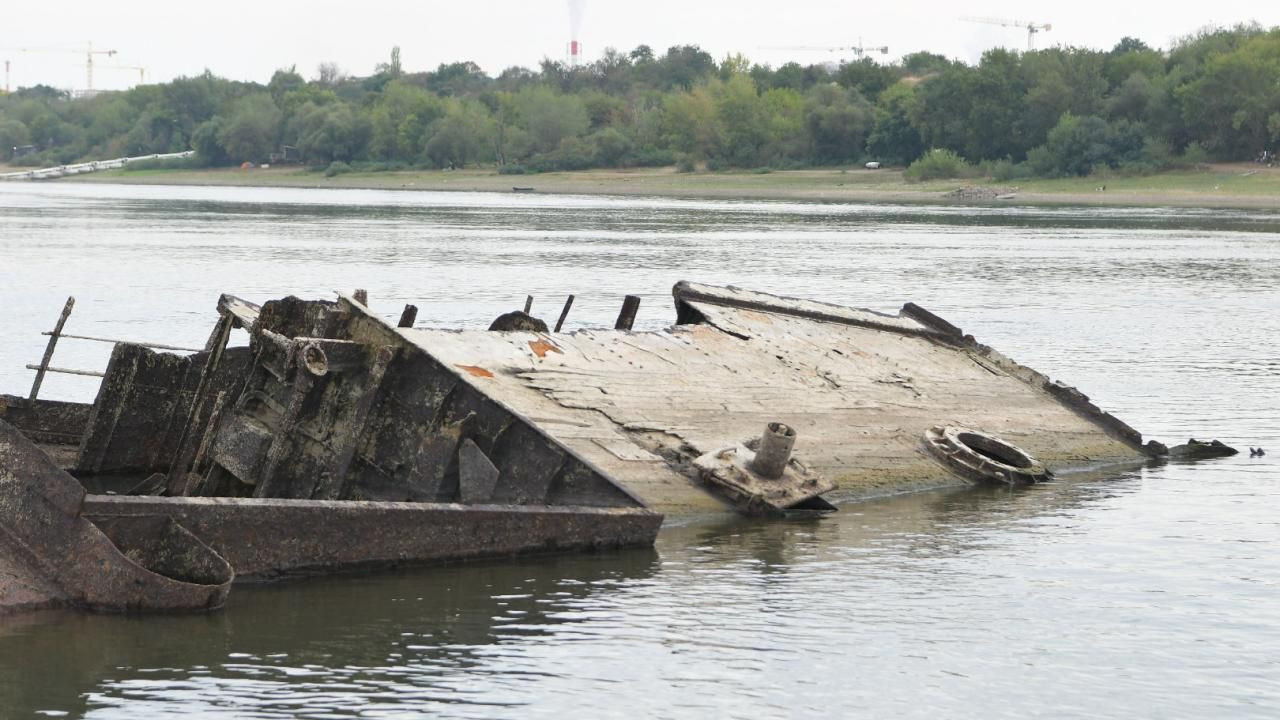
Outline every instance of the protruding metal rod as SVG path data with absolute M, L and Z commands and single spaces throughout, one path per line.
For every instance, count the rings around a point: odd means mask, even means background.
M 760 443 L 751 467 L 754 472 L 768 479 L 775 479 L 781 477 L 790 459 L 796 436 L 795 429 L 780 422 L 772 422 L 767 425 L 760 439 Z
M 624 301 L 622 308 L 615 325 L 616 330 L 630 331 L 634 324 L 640 303 L 640 297 L 633 295 L 626 295 Z
M 40 378 L 46 372 L 94 377 L 105 377 L 104 372 L 60 368 L 46 365 L 44 366 L 27 364 L 25 368 L 40 371 Z M 35 400 L 34 392 L 30 399 Z
M 186 352 L 202 352 L 205 350 L 200 349 L 168 345 L 164 344 L 87 336 L 73 335 L 75 334 L 61 333 L 60 338 L 74 339 L 117 344 L 122 343 L 135 345 L 148 348 Z M 53 336 L 53 331 L 46 331 L 41 334 L 48 336 Z
M 523 311 L 526 315 L 531 313 L 533 299 L 533 295 L 528 295 L 526 299 Z
M 66 301 L 54 329 L 51 333 L 43 356 L 39 366 L 33 368 L 29 365 L 28 368 L 38 370 L 29 395 L 30 402 L 36 400 L 45 375 L 48 370 L 56 346 L 64 326 L 75 304 L 75 298 L 71 295 Z
M 404 328 L 411 328 L 415 323 L 418 311 L 417 306 L 410 304 L 406 304 L 399 319 L 397 327 Z
M 353 297 L 358 303 L 367 307 L 368 305 L 368 294 L 366 289 L 356 289 L 353 293 Z
M 554 332 L 560 332 L 575 299 L 575 295 L 569 294 L 567 298 L 559 317 L 554 328 Z

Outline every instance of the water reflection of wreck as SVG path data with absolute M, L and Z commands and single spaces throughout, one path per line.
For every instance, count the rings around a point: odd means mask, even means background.
M 503 317 L 519 329 L 498 332 L 414 329 L 408 307 L 398 327 L 370 313 L 361 294 L 331 302 L 285 298 L 258 306 L 227 295 L 218 302 L 219 321 L 203 351 L 183 354 L 117 343 L 93 405 L 0 396 L 0 514 L 11 529 L 0 549 L 0 607 L 62 601 L 108 607 L 200 607 L 220 604 L 233 574 L 248 577 L 538 551 L 651 544 L 662 517 L 732 511 L 760 515 L 829 511 L 827 498 L 846 499 L 969 482 L 1033 483 L 1067 467 L 1140 459 L 1162 450 L 1076 392 L 1004 357 L 914 304 L 893 315 L 683 282 L 675 287 L 677 325 L 657 332 L 629 332 L 636 304 L 629 301 L 616 330 L 559 333 L 520 313 Z M 91 555 L 102 568 L 119 561 L 146 588 L 112 601 L 114 571 L 81 577 L 67 558 Z M 70 302 L 38 370 L 36 390 L 48 366 Z M 236 328 L 249 330 L 249 346 L 228 346 Z

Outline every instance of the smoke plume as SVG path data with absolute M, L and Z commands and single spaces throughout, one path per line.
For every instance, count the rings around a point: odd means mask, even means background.
M 580 35 L 582 28 L 582 23 L 586 4 L 586 0 L 568 0 L 568 5 L 570 17 L 572 40 L 580 40 Z

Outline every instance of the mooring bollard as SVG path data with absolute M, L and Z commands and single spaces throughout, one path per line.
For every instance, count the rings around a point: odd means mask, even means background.
M 781 477 L 790 459 L 796 436 L 795 430 L 789 426 L 780 422 L 772 422 L 767 425 L 760 439 L 759 447 L 750 468 L 760 476 L 770 479 L 776 479 Z

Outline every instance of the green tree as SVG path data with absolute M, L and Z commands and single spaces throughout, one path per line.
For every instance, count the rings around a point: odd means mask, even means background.
M 1269 125 L 1271 116 L 1280 110 L 1280 29 L 1262 35 L 1254 35 L 1232 51 L 1207 57 L 1202 75 L 1177 90 L 1176 94 L 1182 104 L 1184 119 L 1193 136 L 1209 151 L 1225 158 L 1240 159 L 1252 157 L 1269 145 L 1272 135 Z
M 520 121 L 532 140 L 534 150 L 538 152 L 550 152 L 556 150 L 565 139 L 582 135 L 590 127 L 590 118 L 582 99 L 576 96 L 559 94 L 545 87 L 529 87 L 517 94 L 516 99 Z
M 813 146 L 812 156 L 815 161 L 824 164 L 853 162 L 861 157 L 876 120 L 876 110 L 855 90 L 849 90 L 836 85 L 829 84 L 814 87 L 809 93 L 805 105 L 805 115 Z
M 1088 175 L 1096 168 L 1117 166 L 1140 159 L 1144 148 L 1144 138 L 1140 128 L 1124 121 L 1111 125 L 1101 118 L 1094 116 L 1078 117 L 1066 112 L 1048 135 L 1047 143 L 1030 154 L 1029 161 L 1038 174 L 1050 176 L 1061 175 Z
M 25 125 L 16 119 L 12 118 L 0 117 L 0 158 L 7 160 L 12 159 L 14 148 L 30 144 L 30 135 Z
M 327 164 L 334 161 L 350 162 L 363 156 L 372 132 L 371 124 L 368 118 L 346 104 L 334 103 L 323 106 L 309 103 L 299 109 L 290 122 L 290 134 L 296 139 L 292 144 L 297 146 L 309 162 L 315 164 Z
M 1164 75 L 1165 61 L 1163 54 L 1149 47 L 1140 40 L 1130 37 L 1125 37 L 1108 53 L 1104 62 L 1103 74 L 1112 88 L 1119 86 L 1135 73 L 1142 73 L 1147 79 Z
M 234 162 L 262 162 L 276 148 L 282 119 L 282 115 L 269 94 L 261 93 L 242 97 L 232 103 L 226 120 L 217 128 L 217 139 L 228 157 Z
M 617 167 L 623 164 L 634 148 L 633 141 L 617 128 L 607 127 L 589 136 L 588 140 L 595 149 L 595 165 L 610 167 Z
M 474 163 L 492 160 L 491 144 L 492 122 L 485 106 L 473 101 L 461 101 L 452 103 L 443 118 L 436 122 L 429 131 L 430 136 L 425 145 L 425 157 L 437 167 L 449 167 L 462 168 Z
M 727 82 L 712 85 L 716 114 L 723 132 L 722 157 L 728 164 L 744 167 L 750 167 L 762 164 L 761 151 L 763 146 L 769 139 L 767 120 L 753 81 L 747 75 L 733 75 Z
M 399 80 L 393 80 L 385 86 L 369 113 L 371 125 L 370 155 L 378 159 L 412 161 L 421 155 L 427 128 L 443 116 L 447 110 L 446 103 L 438 97 L 420 88 Z
M 223 127 L 223 119 L 218 115 L 197 126 L 192 136 L 192 148 L 196 153 L 202 163 L 212 166 L 221 166 L 231 164 L 233 160 L 227 154 L 218 137 Z
M 907 81 L 900 81 L 882 93 L 876 105 L 874 126 L 867 139 L 867 150 L 874 160 L 905 165 L 919 157 L 925 151 L 925 145 L 912 119 L 919 114 L 918 99 L 914 84 Z
M 874 101 L 880 93 L 899 80 L 901 74 L 898 68 L 891 66 L 879 64 L 869 57 L 863 57 L 857 60 L 843 63 L 837 75 L 837 82 L 846 88 L 855 89 L 864 97 Z
M 719 154 L 723 141 L 724 131 L 718 115 L 715 101 L 704 86 L 691 91 L 666 95 L 663 107 L 663 134 L 666 144 L 676 151 L 702 160 Z
M 273 100 L 277 105 L 281 105 L 286 94 L 303 88 L 306 83 L 304 78 L 296 72 L 296 65 L 287 70 L 279 69 L 274 72 L 267 86 Z

